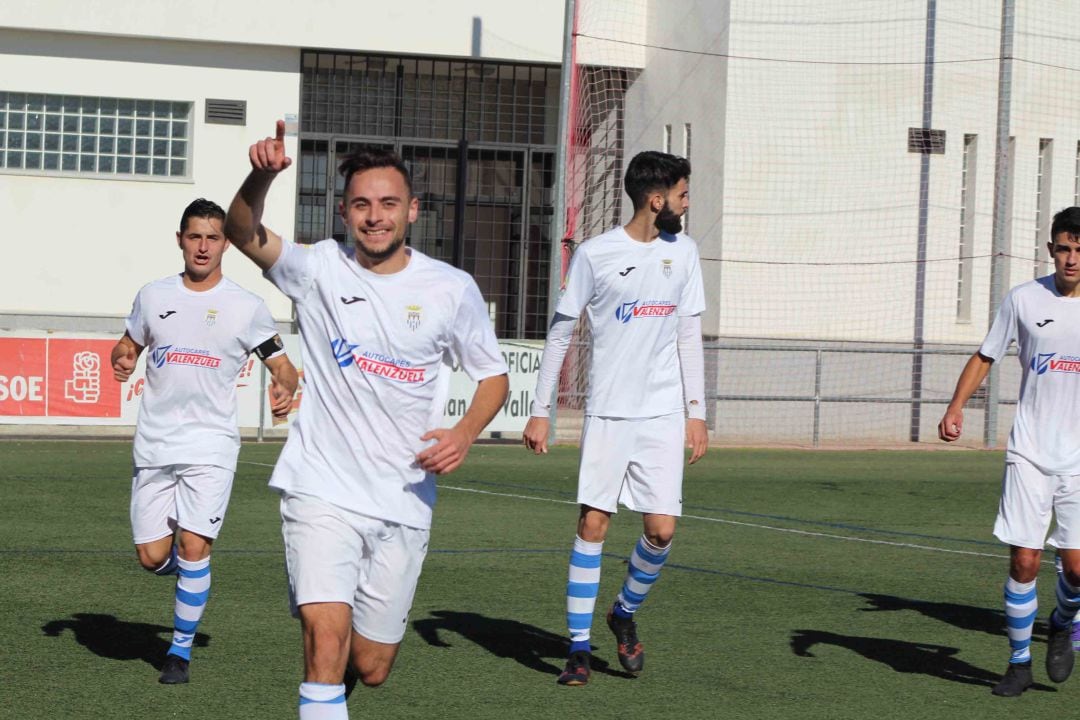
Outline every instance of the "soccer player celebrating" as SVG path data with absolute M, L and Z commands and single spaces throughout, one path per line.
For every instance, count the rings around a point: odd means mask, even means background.
M 1008 442 L 1001 497 L 993 534 L 1010 547 L 1010 567 L 1004 590 L 1006 622 L 1012 654 L 1004 678 L 991 689 L 996 696 L 1017 696 L 1033 684 L 1030 645 L 1037 608 L 1036 581 L 1053 511 L 1057 524 L 1048 541 L 1060 554 L 1061 568 L 1057 584 L 1057 604 L 1050 617 L 1046 662 L 1047 675 L 1055 682 L 1063 682 L 1071 673 L 1075 659 L 1069 631 L 1080 604 L 1080 430 L 1076 422 L 1080 405 L 1080 207 L 1069 207 L 1054 215 L 1048 248 L 1054 262 L 1054 273 L 1014 287 L 1005 297 L 979 350 L 969 359 L 960 376 L 951 401 L 939 425 L 939 438 L 950 443 L 962 436 L 964 405 L 988 374 L 991 364 L 1001 359 L 1013 341 L 1018 342 L 1022 376 L 1016 412 Z
M 704 401 L 704 367 L 700 315 L 705 306 L 697 243 L 681 233 L 681 218 L 689 206 L 689 161 L 666 153 L 644 152 L 630 160 L 624 186 L 635 210 L 629 223 L 584 242 L 573 255 L 566 284 L 548 332 L 530 418 L 523 433 L 524 444 L 538 454 L 547 452 L 551 398 L 577 319 L 584 310 L 588 319 L 592 343 L 578 485 L 579 519 L 569 566 L 567 617 L 570 638 L 569 659 L 557 682 L 566 685 L 586 685 L 590 672 L 590 629 L 599 586 L 602 549 L 611 517 L 619 503 L 642 514 L 644 530 L 631 555 L 623 588 L 608 613 L 607 622 L 616 637 L 618 659 L 625 670 L 635 675 L 643 669 L 644 653 L 636 632 L 635 613 L 654 584 L 669 553 L 682 502 L 683 442 L 691 448 L 690 464 L 703 457 L 708 445 Z
M 503 404 L 508 390 L 507 370 L 478 287 L 470 275 L 403 245 L 409 224 L 416 220 L 418 205 L 407 168 L 395 153 L 372 148 L 346 157 L 339 168 L 345 182 L 339 213 L 354 242 L 344 248 L 331 239 L 306 247 L 283 239 L 261 224 L 265 197 L 274 178 L 291 164 L 284 147 L 284 122 L 277 122 L 276 134 L 250 146 L 251 171 L 232 202 L 225 227 L 228 238 L 266 272 L 266 277 L 295 302 L 305 357 L 305 397 L 270 481 L 280 495 L 291 605 L 301 621 L 305 663 L 299 710 L 301 720 L 347 719 L 343 679 L 349 659 L 363 684 L 375 687 L 386 680 L 401 642 L 427 547 L 435 492 L 434 475 L 451 472 L 463 462 L 471 445 Z M 453 359 L 479 384 L 467 412 L 453 428 L 439 428 L 447 393 L 448 361 Z
M 173 639 L 162 668 L 160 683 L 188 683 L 192 643 L 210 591 L 210 550 L 221 529 L 232 486 L 240 440 L 237 424 L 236 382 L 240 371 L 253 351 L 271 372 L 271 409 L 275 416 L 287 416 L 298 380 L 264 301 L 223 276 L 220 263 L 228 244 L 223 231 L 225 211 L 210 200 L 197 199 L 184 210 L 176 236 L 184 261 L 184 272 L 147 284 L 137 294 L 123 335 L 110 355 L 116 381 L 128 380 L 144 347 L 150 351 L 134 441 L 134 475 L 132 483 L 131 518 L 135 546 L 141 566 L 160 575 L 177 574 Z

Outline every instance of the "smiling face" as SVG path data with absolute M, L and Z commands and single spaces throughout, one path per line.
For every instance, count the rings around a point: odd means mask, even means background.
M 406 180 L 397 169 L 390 167 L 377 167 L 357 172 L 352 175 L 345 189 L 343 200 L 339 209 L 343 222 L 350 231 L 356 247 L 358 260 L 362 265 L 369 266 L 404 257 L 404 240 L 410 223 L 415 222 L 418 211 L 418 199 L 411 196 Z
M 222 221 L 217 218 L 192 216 L 187 218 L 184 228 L 177 235 L 177 241 L 183 256 L 185 268 L 185 279 L 195 284 L 214 283 L 221 277 L 221 264 L 223 253 L 229 244 L 224 234 Z

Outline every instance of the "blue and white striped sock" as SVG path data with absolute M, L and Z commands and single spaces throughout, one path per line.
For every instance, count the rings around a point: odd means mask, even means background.
M 1070 625 L 1076 617 L 1080 604 L 1080 589 L 1072 586 L 1066 581 L 1064 573 L 1059 571 L 1056 592 L 1057 605 L 1050 620 L 1060 627 Z
M 570 558 L 567 589 L 567 622 L 571 642 L 570 653 L 581 651 L 591 652 L 590 637 L 592 619 L 599 588 L 603 542 L 595 543 L 586 541 L 576 535 L 572 553 Z
M 613 611 L 615 615 L 625 618 L 631 617 L 644 601 L 649 591 L 657 579 L 671 549 L 671 544 L 664 548 L 659 548 L 651 544 L 644 535 L 638 541 L 630 558 L 628 571 Z
M 1010 577 L 1006 580 L 1004 592 L 1007 632 L 1011 649 L 1010 664 L 1031 661 L 1030 647 L 1033 627 L 1038 605 L 1035 579 L 1029 583 L 1021 583 Z
M 190 661 L 192 644 L 208 598 L 211 582 L 210 557 L 198 561 L 187 561 L 182 558 L 178 559 L 179 568 L 176 586 L 174 620 L 174 635 L 168 653 Z
M 348 720 L 348 715 L 345 694 L 345 684 L 334 685 L 311 682 L 303 682 L 299 688 L 299 720 Z

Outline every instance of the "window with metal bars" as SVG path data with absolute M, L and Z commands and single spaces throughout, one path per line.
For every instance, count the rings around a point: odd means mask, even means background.
M 346 242 L 346 231 L 335 211 L 343 188 L 335 169 L 343 156 L 362 145 L 394 148 L 409 167 L 420 203 L 420 216 L 409 230 L 409 245 L 472 273 L 490 306 L 497 335 L 504 338 L 542 338 L 546 332 L 550 230 L 553 213 L 559 78 L 558 66 L 498 62 L 304 51 L 303 55 L 298 197 L 296 238 L 303 243 L 330 237 Z

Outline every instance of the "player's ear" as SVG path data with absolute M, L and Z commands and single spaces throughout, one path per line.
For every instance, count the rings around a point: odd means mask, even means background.
M 180 231 L 176 231 L 176 236 L 177 246 L 181 248 L 182 248 L 182 236 Z
M 413 196 L 409 199 L 408 222 L 410 223 L 414 223 L 418 216 L 419 202 L 417 197 Z

